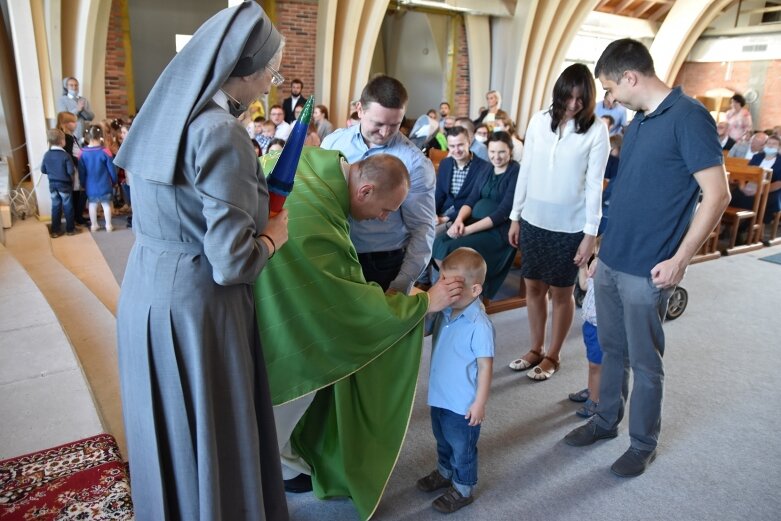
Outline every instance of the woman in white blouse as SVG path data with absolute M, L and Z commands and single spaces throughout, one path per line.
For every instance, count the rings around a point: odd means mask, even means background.
M 524 156 L 516 187 L 508 237 L 512 245 L 519 246 L 523 256 L 521 273 L 525 280 L 531 344 L 529 351 L 508 365 L 515 371 L 531 369 L 526 375 L 533 380 L 547 380 L 558 370 L 560 350 L 572 323 L 574 312 L 573 290 L 579 266 L 585 265 L 593 254 L 601 212 L 602 181 L 609 152 L 608 129 L 594 116 L 595 98 L 595 85 L 593 76 L 586 66 L 574 63 L 563 71 L 553 88 L 553 102 L 550 108 L 533 116 L 527 129 Z M 552 333 L 547 352 L 545 346 L 548 292 L 552 299 Z

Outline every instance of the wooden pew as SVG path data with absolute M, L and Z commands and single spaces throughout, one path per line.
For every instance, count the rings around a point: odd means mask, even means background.
M 690 263 L 693 264 L 705 261 L 716 259 L 721 257 L 721 253 L 719 250 L 719 237 L 721 229 L 720 223 L 717 223 L 713 231 L 709 235 L 697 253 L 692 259 Z
M 730 185 L 742 187 L 749 183 L 754 183 L 757 187 L 753 200 L 753 205 L 751 209 L 746 209 L 729 206 L 722 217 L 721 223 L 728 233 L 727 243 L 722 250 L 722 254 L 726 255 L 756 250 L 762 247 L 762 233 L 763 229 L 762 220 L 769 190 L 770 178 L 769 172 L 757 166 L 731 166 L 728 170 Z M 742 223 L 748 223 L 746 240 L 744 244 L 737 244 L 738 233 Z
M 728 172 L 732 167 L 744 167 L 749 165 L 749 159 L 738 157 L 725 157 L 725 168 Z
M 439 165 L 442 160 L 447 157 L 449 152 L 446 150 L 441 150 L 434 148 L 428 148 L 428 156 L 434 165 L 435 173 L 439 172 L 438 171 Z
M 779 224 L 781 220 L 781 211 L 777 211 L 773 216 L 772 220 L 766 225 L 769 230 L 769 234 L 766 240 L 763 236 L 763 241 L 762 241 L 765 246 L 773 246 L 781 244 L 781 236 L 779 236 Z
M 506 298 L 495 300 L 491 300 L 484 296 L 483 297 L 483 303 L 488 314 L 495 313 L 512 309 L 521 308 L 526 306 L 525 287 L 525 283 L 523 277 L 520 278 L 519 290 L 517 294 Z M 518 251 L 514 260 L 514 266 L 519 268 L 522 261 L 522 255 L 520 251 Z

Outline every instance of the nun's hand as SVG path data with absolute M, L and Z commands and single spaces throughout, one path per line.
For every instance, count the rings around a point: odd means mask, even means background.
M 286 209 L 282 209 L 276 216 L 270 218 L 266 227 L 260 234 L 269 236 L 273 240 L 274 251 L 278 251 L 288 240 L 288 212 Z

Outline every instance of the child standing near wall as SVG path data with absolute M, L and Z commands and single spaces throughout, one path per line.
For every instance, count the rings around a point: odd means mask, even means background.
M 75 232 L 74 215 L 72 201 L 74 166 L 70 154 L 64 150 L 65 142 L 65 135 L 61 130 L 52 129 L 47 131 L 47 139 L 50 147 L 43 157 L 41 167 L 41 172 L 48 176 L 51 201 L 51 237 L 56 238 L 60 236 L 62 215 L 65 214 L 66 224 L 66 234 L 72 236 Z
M 461 298 L 450 307 L 435 315 L 433 319 L 432 357 L 430 370 L 428 403 L 431 408 L 432 427 L 437 446 L 438 462 L 435 470 L 417 481 L 417 487 L 425 493 L 447 488 L 446 492 L 431 504 L 435 509 L 444 513 L 451 513 L 473 502 L 472 492 L 477 482 L 477 445 L 491 383 L 495 336 L 494 328 L 479 299 L 486 274 L 486 263 L 478 252 L 470 248 L 461 247 L 455 250 L 443 260 L 440 272 L 441 278 L 464 277 L 464 289 Z
M 97 216 L 97 205 L 101 203 L 104 214 L 106 231 L 113 231 L 111 220 L 112 211 L 111 206 L 113 195 L 113 187 L 117 180 L 117 174 L 111 158 L 104 149 L 103 132 L 99 125 L 91 125 L 86 133 L 88 146 L 83 148 L 78 168 L 81 185 L 85 188 L 89 207 L 89 212 L 91 223 L 91 232 L 99 231 Z

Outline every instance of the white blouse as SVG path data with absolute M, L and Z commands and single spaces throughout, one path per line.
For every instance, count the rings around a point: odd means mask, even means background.
M 527 129 L 525 145 L 510 218 L 515 221 L 523 220 L 537 227 L 556 232 L 573 233 L 581 232 L 596 236 L 601 217 L 602 182 L 610 148 L 607 127 L 597 118 L 585 134 L 576 134 L 573 120 L 567 121 L 562 132 L 552 132 L 551 127 L 552 117 L 547 110 L 536 113 L 532 118 Z

